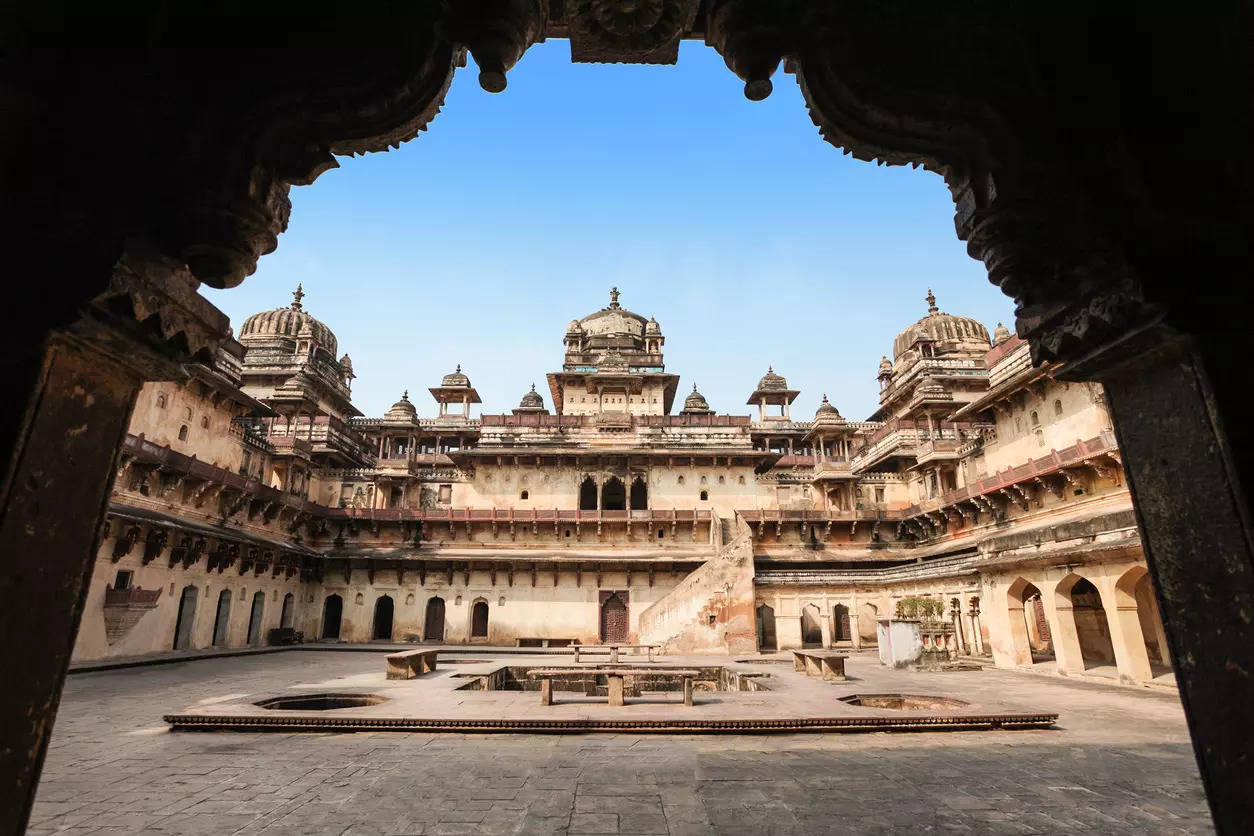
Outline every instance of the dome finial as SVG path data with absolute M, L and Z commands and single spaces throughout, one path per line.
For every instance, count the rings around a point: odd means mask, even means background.
M 459 362 L 456 366 L 456 370 L 455 368 L 456 373 L 460 373 L 461 371 L 460 363 Z
M 925 297 L 929 306 L 928 310 L 929 314 L 934 314 L 938 312 L 938 308 L 936 305 L 936 298 L 933 293 L 931 288 L 929 288 L 927 296 Z
M 535 392 L 535 382 L 531 383 L 531 391 L 534 392 Z
M 620 293 L 615 285 L 610 292 L 611 301 L 610 308 L 616 309 L 620 307 L 618 300 Z
M 406 388 L 403 392 L 401 400 L 406 401 L 408 400 L 408 391 Z
M 299 283 L 296 289 L 293 293 L 293 301 L 291 305 L 292 310 L 302 311 L 302 299 L 305 294 L 304 294 L 301 283 Z
M 693 391 L 694 393 L 697 392 L 697 385 L 694 381 L 693 387 Z

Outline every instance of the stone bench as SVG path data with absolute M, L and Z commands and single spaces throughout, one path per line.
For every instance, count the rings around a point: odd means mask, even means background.
M 647 676 L 651 678 L 675 679 L 682 680 L 683 705 L 693 706 L 693 680 L 700 672 L 694 669 L 618 668 L 577 668 L 575 669 L 545 669 L 528 671 L 528 676 L 540 680 L 541 688 L 541 705 L 548 706 L 553 704 L 552 680 L 557 677 L 576 676 L 603 675 L 607 677 L 609 706 L 624 706 L 624 681 L 626 677 L 637 676 Z
M 825 651 L 793 650 L 794 658 L 794 669 L 798 672 L 802 672 L 809 676 L 818 676 L 828 681 L 842 681 L 846 679 L 845 668 L 846 654 Z
M 575 664 L 580 662 L 581 653 L 596 653 L 609 652 L 609 663 L 616 663 L 620 662 L 619 649 L 636 650 L 647 649 L 648 662 L 654 662 L 654 651 L 660 651 L 661 645 L 653 644 L 638 644 L 612 643 L 614 644 L 590 645 L 576 645 L 572 646 Z
M 437 666 L 437 649 L 425 649 L 400 652 L 387 655 L 386 660 L 387 680 L 403 680 L 412 679 L 422 674 L 435 671 Z

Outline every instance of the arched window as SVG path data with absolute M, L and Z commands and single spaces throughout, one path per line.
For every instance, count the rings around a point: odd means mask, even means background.
M 623 482 L 617 477 L 612 477 L 602 487 L 601 506 L 602 510 L 626 510 L 626 488 Z
M 527 500 L 529 497 L 529 490 L 522 490 L 520 493 L 520 500 Z
M 640 510 L 647 509 L 648 505 L 647 487 L 645 482 L 642 477 L 638 476 L 632 482 L 630 494 L 630 507 L 635 510 Z
M 1023 435 L 1023 424 L 1021 418 L 1016 417 L 1015 422 L 1015 429 L 1016 437 Z
M 472 605 L 471 620 L 471 638 L 482 638 L 486 639 L 488 635 L 488 629 L 489 611 L 487 602 L 483 600 L 478 600 Z
M 596 510 L 597 506 L 597 487 L 595 482 L 591 476 L 587 476 L 582 482 L 580 486 L 579 499 L 579 510 Z
M 166 408 L 167 402 L 166 395 L 163 393 L 159 393 L 156 400 L 156 404 L 158 408 L 162 409 Z
M 1054 412 L 1055 417 L 1062 416 L 1063 410 L 1062 404 L 1060 399 L 1056 399 L 1053 406 Z
M 1032 426 L 1035 427 L 1039 426 L 1039 420 L 1037 411 L 1032 411 L 1030 415 L 1031 423 Z
M 685 479 L 683 475 L 679 475 L 678 477 L 677 484 L 681 485 L 685 484 Z
M 700 501 L 708 501 L 709 495 L 708 490 L 701 490 L 699 495 Z
M 191 421 L 193 415 L 193 410 L 189 407 L 184 407 L 184 414 L 185 420 Z
M 180 428 L 178 435 L 178 439 L 181 441 L 186 441 L 188 437 L 188 433 L 189 431 L 188 426 L 184 424 Z
M 202 416 L 201 423 L 202 428 L 209 429 L 210 423 L 208 416 Z

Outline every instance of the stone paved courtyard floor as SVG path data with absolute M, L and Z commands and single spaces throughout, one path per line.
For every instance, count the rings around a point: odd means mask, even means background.
M 1168 694 L 998 670 L 954 674 L 900 673 L 900 692 L 935 694 L 939 677 L 958 677 L 978 700 L 1003 696 L 1062 714 L 1057 730 L 840 735 L 469 735 L 398 733 L 170 733 L 161 714 L 248 694 L 363 677 L 383 663 L 379 654 L 299 651 L 78 674 L 69 677 L 32 819 L 30 833 L 361 834 L 494 833 L 1060 833 L 1206 833 L 1212 830 L 1178 699 Z M 849 674 L 883 675 L 872 658 L 850 659 Z

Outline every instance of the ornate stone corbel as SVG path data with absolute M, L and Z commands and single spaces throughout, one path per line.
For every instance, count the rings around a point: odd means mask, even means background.
M 146 565 L 159 556 L 166 546 L 169 535 L 167 528 L 159 526 L 155 526 L 150 529 L 146 538 L 142 559 L 143 565 Z
M 532 44 L 543 39 L 544 26 L 548 15 L 548 0 L 460 0 L 452 5 L 455 37 L 467 46 L 480 70 L 478 81 L 483 90 L 493 93 L 503 92 L 507 85 L 506 74 Z
M 707 21 L 706 42 L 720 53 L 728 67 L 745 82 L 744 94 L 750 101 L 760 101 L 769 96 L 773 88 L 770 78 L 791 47 L 790 31 L 794 16 L 787 2 L 764 3 L 757 0 L 716 0 L 710 7 Z
M 115 540 L 112 552 L 112 562 L 116 563 L 123 557 L 129 554 L 141 535 L 141 531 L 139 527 L 135 525 L 131 525 L 123 532 L 121 532 Z

